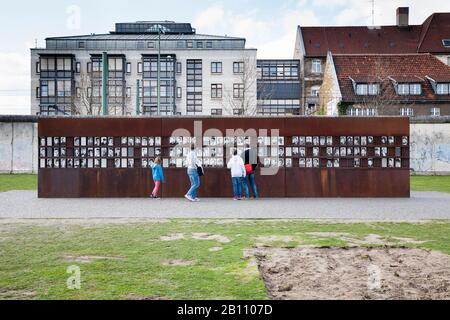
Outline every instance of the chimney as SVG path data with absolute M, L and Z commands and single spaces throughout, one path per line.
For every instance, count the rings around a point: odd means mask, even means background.
M 409 27 L 409 7 L 399 7 L 397 10 L 397 27 L 401 28 L 405 28 Z

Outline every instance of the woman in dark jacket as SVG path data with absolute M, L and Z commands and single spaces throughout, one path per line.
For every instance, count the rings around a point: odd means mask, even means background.
M 247 188 L 244 187 L 245 195 L 248 200 L 250 196 L 248 188 L 248 183 L 249 181 L 253 193 L 254 199 L 258 199 L 259 197 L 258 191 L 256 183 L 255 175 L 258 165 L 258 160 L 257 153 L 253 150 L 247 145 L 243 155 L 243 157 L 246 169 L 247 176 L 245 181 Z

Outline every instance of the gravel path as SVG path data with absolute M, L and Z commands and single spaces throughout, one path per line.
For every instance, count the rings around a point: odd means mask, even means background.
M 183 199 L 167 199 L 163 200 L 135 199 L 38 199 L 35 191 L 13 191 L 0 194 L 0 218 L 27 219 L 37 219 L 60 218 L 68 219 L 87 218 L 148 218 L 153 219 L 176 218 L 214 218 L 222 219 L 253 218 L 322 219 L 366 220 L 375 221 L 413 221 L 443 219 L 450 219 L 450 194 L 428 192 L 412 193 L 411 199 L 266 199 L 255 201 L 234 201 L 227 199 L 204 199 L 199 203 L 190 203 Z

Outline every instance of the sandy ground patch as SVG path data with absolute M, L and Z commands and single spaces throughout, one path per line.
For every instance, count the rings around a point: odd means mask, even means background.
M 123 300 L 138 301 L 151 301 L 164 300 L 168 300 L 167 298 L 156 296 L 145 296 L 134 294 L 128 294 L 122 298 Z
M 174 260 L 166 260 L 162 262 L 162 265 L 167 266 L 190 266 L 194 265 L 194 262 L 189 260 L 176 259 Z
M 184 235 L 185 234 L 179 233 L 175 234 L 173 234 L 165 236 L 160 237 L 160 240 L 163 241 L 174 241 L 183 240 L 185 238 Z
M 255 254 L 262 275 L 271 298 L 279 300 L 319 300 L 323 299 L 356 300 L 378 300 L 417 299 L 421 300 L 440 299 L 450 300 L 450 256 L 437 252 L 411 248 L 386 248 L 333 248 L 261 249 L 247 251 L 245 254 Z
M 211 247 L 213 248 L 209 248 L 208 251 L 211 252 L 218 252 L 223 250 L 223 248 L 221 247 Z
M 415 239 L 410 238 L 392 237 L 389 239 L 397 241 L 391 241 L 387 238 L 380 235 L 375 234 L 371 234 L 367 235 L 364 239 L 359 239 L 352 235 L 348 233 L 328 232 L 311 232 L 305 234 L 312 237 L 315 239 L 323 239 L 332 238 L 343 241 L 347 242 L 349 246 L 374 245 L 392 246 L 410 244 L 423 244 L 429 241 L 419 241 Z
M 36 292 L 27 290 L 16 290 L 12 289 L 0 288 L 0 300 L 26 300 L 33 299 L 37 294 Z
M 192 236 L 192 238 L 197 240 L 214 241 L 218 241 L 216 242 L 227 244 L 225 243 L 229 243 L 232 241 L 230 239 L 222 235 L 216 235 L 205 233 L 193 233 Z
M 91 263 L 95 261 L 106 260 L 114 260 L 118 261 L 127 259 L 125 257 L 111 256 L 80 256 L 66 255 L 65 257 L 64 255 L 64 260 L 68 262 L 81 263 Z

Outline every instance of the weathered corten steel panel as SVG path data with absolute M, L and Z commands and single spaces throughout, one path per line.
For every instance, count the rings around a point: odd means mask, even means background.
M 401 146 L 397 140 L 401 137 L 409 137 L 409 119 L 397 117 L 387 118 L 337 118 L 315 117 L 267 118 L 239 118 L 43 118 L 39 119 L 39 137 L 67 137 L 67 157 L 73 157 L 74 137 L 114 137 L 115 145 L 123 137 L 162 137 L 161 149 L 166 158 L 169 149 L 168 140 L 176 130 L 184 129 L 189 136 L 226 136 L 228 130 L 244 130 L 246 136 L 252 135 L 250 129 L 255 129 L 258 136 L 263 136 L 266 129 L 271 137 L 271 130 L 279 130 L 279 136 L 288 138 L 298 136 L 315 136 L 334 137 L 332 147 L 339 148 L 338 136 L 374 136 L 374 144 L 379 144 L 380 137 L 389 136 L 396 137 L 395 146 Z M 276 175 L 262 176 L 260 167 L 256 174 L 260 195 L 265 198 L 270 197 L 410 197 L 409 148 L 403 147 L 402 168 L 380 168 L 381 159 L 375 159 L 376 168 L 367 168 L 367 159 L 362 159 L 362 167 L 351 167 L 352 158 L 341 158 L 341 167 L 326 167 L 327 156 L 322 148 L 320 152 L 321 168 L 300 168 L 297 162 L 291 167 L 281 167 Z M 136 149 L 130 158 L 134 161 L 130 168 L 114 168 L 114 159 L 107 159 L 107 168 L 39 168 L 39 197 L 48 198 L 107 197 L 148 197 L 153 187 L 151 169 L 141 167 L 143 159 Z M 206 174 L 201 180 L 200 197 L 229 197 L 232 193 L 230 173 L 226 168 L 206 168 Z M 162 197 L 183 197 L 189 187 L 189 180 L 185 168 L 165 168 L 166 181 L 162 189 Z M 396 157 L 394 148 L 390 148 L 386 157 Z M 368 157 L 376 157 L 373 148 L 368 148 Z M 215 128 L 219 133 L 215 133 L 210 130 Z M 202 125 L 194 126 L 195 121 Z

